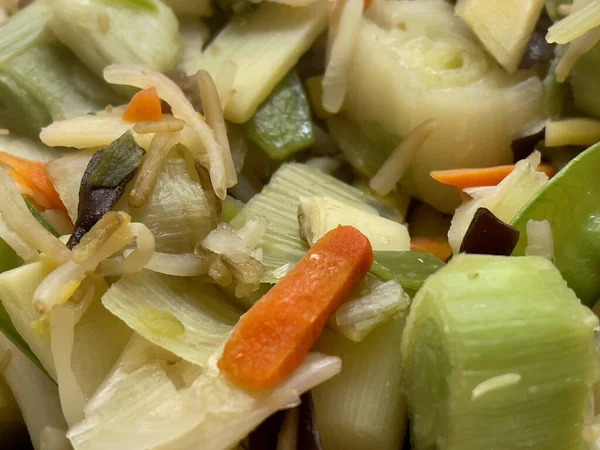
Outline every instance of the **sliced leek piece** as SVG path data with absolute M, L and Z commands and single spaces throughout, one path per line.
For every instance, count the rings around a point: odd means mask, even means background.
M 216 201 L 212 190 L 204 189 L 195 168 L 186 161 L 181 151 L 173 149 L 160 174 L 150 196 L 142 207 L 130 207 L 129 211 L 133 221 L 144 223 L 155 235 L 156 251 L 168 253 L 192 253 L 196 243 L 202 240 L 213 229 L 217 222 L 217 211 L 214 202 Z M 126 194 L 115 209 L 126 209 Z
M 156 344 L 195 364 L 205 366 L 209 358 L 225 341 L 241 314 L 216 287 L 197 278 L 176 277 L 143 270 L 134 274 L 125 275 L 107 291 L 101 300 L 106 308 L 121 319 L 142 336 Z
M 266 269 L 263 281 L 272 280 L 273 276 L 273 271 L 286 264 L 298 262 L 306 252 L 308 248 L 300 237 L 298 221 L 298 208 L 300 196 L 323 195 L 344 202 L 375 211 L 366 204 L 368 197 L 360 191 L 340 181 L 325 173 L 302 164 L 294 163 L 286 163 L 273 176 L 269 184 L 246 204 L 242 210 L 231 222 L 234 227 L 241 228 L 249 218 L 261 216 L 267 217 L 267 231 L 257 246 L 263 249 L 263 257 L 262 261 Z
M 362 232 L 369 240 L 374 250 L 399 251 L 406 251 L 410 249 L 410 239 L 406 225 L 381 217 L 377 214 L 366 211 L 330 197 L 320 196 L 313 197 L 300 197 L 298 216 L 301 232 L 311 246 L 328 232 L 340 225 L 350 225 Z
M 418 125 L 429 119 L 437 119 L 441 126 L 416 153 L 401 183 L 407 192 L 446 213 L 452 212 L 460 200 L 456 190 L 436 183 L 428 174 L 433 170 L 508 164 L 512 161 L 511 140 L 538 130 L 543 122 L 543 88 L 540 79 L 527 73 L 508 74 L 491 60 L 460 18 L 456 17 L 448 1 L 380 1 L 365 10 L 349 73 L 344 115 L 364 130 L 369 123 L 376 123 L 388 132 L 402 138 Z
M 336 377 L 313 390 L 313 396 L 318 426 L 324 449 L 362 450 L 366 449 L 395 450 L 400 449 L 406 426 L 406 411 L 402 395 L 401 362 L 399 346 L 405 322 L 404 317 L 396 317 L 378 328 L 363 341 L 359 343 L 352 342 L 340 335 L 326 329 L 316 345 L 316 349 L 326 354 L 339 356 L 342 360 L 343 371 Z
M 159 0 L 148 0 L 149 5 L 138 5 L 132 2 L 125 4 L 95 0 L 54 0 L 50 2 L 52 9 L 52 17 L 50 24 L 52 32 L 83 61 L 85 65 L 97 75 L 102 76 L 103 69 L 110 64 L 120 63 L 143 64 L 152 70 L 165 71 L 172 69 L 178 61 L 181 48 L 181 42 L 178 30 L 179 24 L 172 10 Z
M 544 5 L 544 0 L 513 0 L 491 3 L 485 0 L 459 0 L 455 8 L 456 13 L 466 22 L 486 48 L 508 72 L 514 73 L 517 69 L 526 49 Z
M 523 443 L 538 450 L 575 449 L 583 448 L 583 422 L 593 384 L 598 380 L 599 371 L 594 342 L 594 331 L 598 325 L 598 318 L 580 303 L 551 262 L 542 257 L 506 257 L 457 254 L 447 266 L 428 279 L 414 300 L 402 339 L 403 380 L 410 412 L 412 447 L 418 450 L 440 447 L 449 450 L 519 449 Z
M 328 4 L 326 0 L 318 0 L 306 7 L 298 8 L 267 2 L 261 3 L 256 10 L 246 15 L 234 18 L 207 48 L 199 60 L 185 62 L 184 69 L 189 76 L 201 69 L 208 71 L 218 86 L 221 72 L 233 62 L 238 68 L 233 87 L 233 93 L 225 107 L 225 118 L 236 123 L 243 123 L 250 119 L 260 105 L 267 97 L 279 81 L 287 74 L 316 39 L 326 29 Z

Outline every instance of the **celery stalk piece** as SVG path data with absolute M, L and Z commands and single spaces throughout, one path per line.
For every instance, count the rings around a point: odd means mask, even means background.
M 412 441 L 416 450 L 436 448 L 447 450 L 488 450 L 492 448 L 514 450 L 523 448 L 523 443 L 538 450 L 569 450 L 582 448 L 583 421 L 592 386 L 598 379 L 599 371 L 594 342 L 594 331 L 598 324 L 598 318 L 580 303 L 551 262 L 541 257 L 504 257 L 460 254 L 454 257 L 447 266 L 428 279 L 413 301 L 402 340 L 403 379 L 410 413 Z
M 520 241 L 512 254 L 523 255 L 528 244 L 527 240 L 526 225 L 529 220 L 549 220 L 553 235 L 555 251 L 555 263 L 570 287 L 585 304 L 592 306 L 600 296 L 600 250 L 596 236 L 599 209 L 600 190 L 596 181 L 597 171 L 600 166 L 600 144 L 596 144 L 573 159 L 524 207 L 512 221 L 512 225 L 521 231 Z
M 300 196 L 323 195 L 353 205 L 362 205 L 370 211 L 375 211 L 365 204 L 368 198 L 360 191 L 336 179 L 329 175 L 305 165 L 296 163 L 289 163 L 283 165 L 273 176 L 269 184 L 246 204 L 242 210 L 231 222 L 234 227 L 240 228 L 252 217 L 263 216 L 267 218 L 267 231 L 258 245 L 263 251 L 263 257 L 262 261 L 266 269 L 262 282 L 275 282 L 272 272 L 285 264 L 298 262 L 306 252 L 308 248 L 300 237 L 298 221 L 298 208 Z
M 544 5 L 544 0 L 514 0 L 490 3 L 485 0 L 459 0 L 455 9 L 457 14 L 466 22 L 486 48 L 506 70 L 512 73 L 516 72 L 530 39 Z
M 362 450 L 366 449 L 395 450 L 401 447 L 406 425 L 406 412 L 402 392 L 400 342 L 405 323 L 404 317 L 396 317 L 378 328 L 360 343 L 351 342 L 342 336 L 326 329 L 316 345 L 316 350 L 341 357 L 343 369 L 340 375 L 313 390 L 316 417 L 324 448 L 334 450 Z
M 61 41 L 75 53 L 84 64 L 98 76 L 102 76 L 103 69 L 110 64 L 121 63 L 143 64 L 150 69 L 163 72 L 172 69 L 177 63 L 181 49 L 181 42 L 178 30 L 178 21 L 171 9 L 159 0 L 149 0 L 142 5 L 131 2 L 124 4 L 99 0 L 53 0 L 51 4 L 52 8 L 51 30 Z
M 101 304 L 100 298 L 107 289 L 106 283 L 102 280 L 97 280 L 94 285 L 95 289 L 93 301 L 75 328 L 74 346 L 72 354 L 72 369 L 85 395 L 89 398 L 109 371 L 131 335 L 131 331 L 117 318 L 108 312 Z M 41 262 L 36 262 L 0 274 L 0 297 L 16 329 L 31 348 L 51 377 L 57 379 L 50 345 L 49 324 L 34 311 L 32 299 L 37 287 L 53 268 Z
M 188 278 L 163 275 L 145 270 L 139 273 L 126 275 L 113 285 L 103 297 L 102 301 L 106 308 L 122 320 L 143 337 L 156 344 L 197 365 L 206 366 L 209 358 L 225 341 L 241 314 L 216 287 L 197 278 Z
M 301 232 L 311 246 L 328 232 L 340 225 L 350 225 L 362 232 L 369 240 L 374 250 L 401 251 L 410 250 L 410 239 L 406 225 L 381 217 L 378 213 L 353 206 L 330 197 L 319 196 L 300 197 L 298 216 Z
M 233 93 L 226 105 L 224 113 L 226 119 L 236 123 L 243 123 L 250 119 L 261 104 L 273 90 L 277 84 L 288 73 L 326 27 L 328 6 L 326 0 L 316 0 L 312 5 L 291 10 L 289 6 L 266 2 L 260 4 L 254 12 L 233 18 L 208 47 L 200 60 L 187 62 L 184 69 L 189 76 L 201 69 L 207 70 L 218 85 L 220 72 L 233 62 L 238 68 L 233 87 Z
M 311 147 L 315 142 L 311 113 L 306 94 L 301 81 L 296 72 L 292 71 L 280 82 L 254 115 L 245 125 L 245 130 L 247 137 L 274 159 L 284 159 L 293 153 Z
M 437 119 L 441 124 L 439 129 L 416 153 L 401 183 L 407 192 L 446 213 L 451 213 L 460 200 L 456 190 L 438 183 L 430 177 L 431 170 L 499 165 L 512 163 L 511 140 L 538 130 L 543 120 L 543 89 L 540 79 L 527 73 L 509 75 L 491 60 L 460 18 L 456 17 L 448 2 L 433 0 L 413 2 L 380 1 L 365 10 L 349 71 L 347 92 L 344 115 L 364 130 L 368 123 L 376 123 L 388 132 L 402 138 L 418 125 L 429 119 Z

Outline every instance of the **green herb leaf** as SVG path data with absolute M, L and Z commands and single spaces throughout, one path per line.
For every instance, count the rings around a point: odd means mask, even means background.
M 374 251 L 375 261 L 370 272 L 382 281 L 396 280 L 408 293 L 414 294 L 422 285 L 427 278 L 445 265 L 444 262 L 429 253 L 407 251 L 403 252 L 381 251 Z
M 129 176 L 132 172 L 138 168 L 144 155 L 144 151 L 138 145 L 135 141 L 131 131 L 128 131 L 108 146 L 104 151 L 96 167 L 90 175 L 87 181 L 90 186 L 97 188 L 115 188 Z
M 26 204 L 31 213 L 46 230 L 56 237 L 60 237 L 60 233 L 58 233 L 54 227 L 48 222 L 46 220 L 39 212 L 31 202 L 25 197 L 23 197 Z
M 296 72 L 292 71 L 282 80 L 255 114 L 245 125 L 247 137 L 274 159 L 283 159 L 293 153 L 307 148 L 314 144 L 315 138 L 308 100 L 301 82 Z

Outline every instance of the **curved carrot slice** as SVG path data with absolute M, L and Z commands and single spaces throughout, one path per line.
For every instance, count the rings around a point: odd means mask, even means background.
M 124 121 L 134 122 L 145 121 L 158 121 L 162 120 L 162 107 L 160 99 L 155 88 L 151 87 L 152 88 L 145 89 L 135 94 L 124 112 L 122 117 Z
M 34 192 L 34 196 L 35 200 L 42 200 L 41 206 L 47 209 L 58 209 L 66 212 L 66 209 L 50 178 L 47 173 L 45 164 L 36 161 L 20 158 L 4 152 L 0 152 L 0 163 L 4 164 L 13 168 L 10 174 L 13 179 L 24 187 Z M 35 192 L 43 194 L 35 196 Z
M 451 247 L 446 236 L 423 236 L 421 237 L 412 237 L 410 243 L 411 251 L 425 252 L 430 253 L 445 262 L 451 255 L 452 251 Z
M 328 319 L 352 294 L 373 263 L 373 251 L 367 238 L 355 228 L 341 225 L 321 238 L 295 267 L 242 317 L 225 346 L 224 352 L 218 364 L 220 369 L 236 384 L 249 389 L 260 389 L 272 387 L 291 374 L 302 361 L 320 335 Z
M 485 168 L 471 168 L 447 170 L 435 171 L 430 172 L 431 177 L 440 183 L 456 187 L 462 189 L 473 187 L 490 186 L 495 186 L 511 173 L 515 166 L 513 165 L 498 166 Z M 548 164 L 540 164 L 536 170 L 544 173 L 550 177 L 554 176 L 557 172 Z

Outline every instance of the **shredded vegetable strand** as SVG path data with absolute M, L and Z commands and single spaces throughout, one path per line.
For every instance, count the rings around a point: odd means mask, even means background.
M 231 154 L 223 112 L 217 89 L 213 80 L 209 73 L 204 70 L 199 70 L 196 75 L 196 79 L 198 84 L 203 110 L 207 123 L 212 129 L 214 133 L 216 142 L 222 147 L 225 166 L 226 182 L 227 188 L 232 187 L 237 184 L 237 175 Z
M 386 195 L 393 190 L 396 184 L 401 178 L 410 165 L 411 160 L 413 156 L 422 145 L 435 131 L 439 126 L 439 122 L 435 119 L 429 119 L 412 130 L 409 134 L 392 153 L 371 180 L 369 184 L 370 188 L 381 195 Z
M 594 28 L 585 34 L 579 37 L 570 43 L 556 66 L 555 72 L 557 81 L 560 83 L 564 82 L 579 59 L 587 52 L 593 48 L 600 40 L 600 28 Z
M 66 421 L 71 426 L 81 421 L 85 417 L 84 410 L 86 399 L 82 389 L 72 369 L 72 354 L 75 337 L 75 326 L 78 321 L 76 307 L 68 305 L 54 307 L 50 313 L 51 347 L 57 374 L 61 404 Z M 94 288 L 90 287 L 82 303 L 77 308 L 88 306 L 93 299 Z
M 171 254 L 158 252 L 154 252 L 150 260 L 146 265 L 145 268 L 154 272 L 175 276 L 190 277 L 202 275 L 208 273 L 210 266 L 209 258 L 204 258 L 192 253 L 176 254 Z M 129 250 L 124 253 L 129 253 Z
M 64 244 L 41 225 L 29 210 L 17 188 L 17 186 L 4 167 L 0 167 L 0 197 L 2 200 L 0 203 L 0 214 L 8 226 L 18 234 L 26 242 L 45 254 L 47 258 L 54 261 L 61 262 L 67 261 L 70 257 L 70 252 Z
M 134 185 L 129 198 L 129 204 L 136 207 L 142 206 L 146 201 L 155 185 L 161 170 L 170 151 L 178 141 L 178 134 L 172 134 L 157 133 L 154 137 L 138 171 L 134 181 Z
M 575 2 L 575 5 L 583 3 L 585 6 L 581 8 L 571 8 L 570 14 L 566 17 L 550 27 L 547 34 L 546 39 L 548 43 L 566 44 L 575 40 L 596 27 L 600 26 L 600 2 L 593 0 L 586 0 L 583 2 Z
M 325 74 L 322 81 L 323 93 L 323 108 L 330 113 L 336 113 L 340 111 L 346 94 L 346 80 L 355 44 L 360 27 L 364 2 L 363 0 L 339 0 L 330 17 L 329 56 Z
M 143 89 L 155 87 L 160 97 L 170 105 L 174 115 L 190 124 L 196 132 L 208 158 L 210 178 L 217 196 L 221 199 L 226 198 L 226 178 L 225 159 L 222 148 L 217 142 L 213 131 L 207 124 L 202 116 L 195 111 L 192 105 L 175 83 L 160 73 L 151 71 L 136 65 L 116 64 L 107 67 L 104 71 L 104 77 L 108 83 L 134 86 Z
M 132 238 L 135 237 L 137 248 L 134 250 L 130 250 L 123 254 L 126 256 L 120 256 L 102 261 L 100 264 L 102 275 L 120 275 L 130 273 L 135 273 L 141 271 L 151 260 L 155 247 L 155 238 L 151 231 L 143 223 L 130 223 L 129 228 Z

